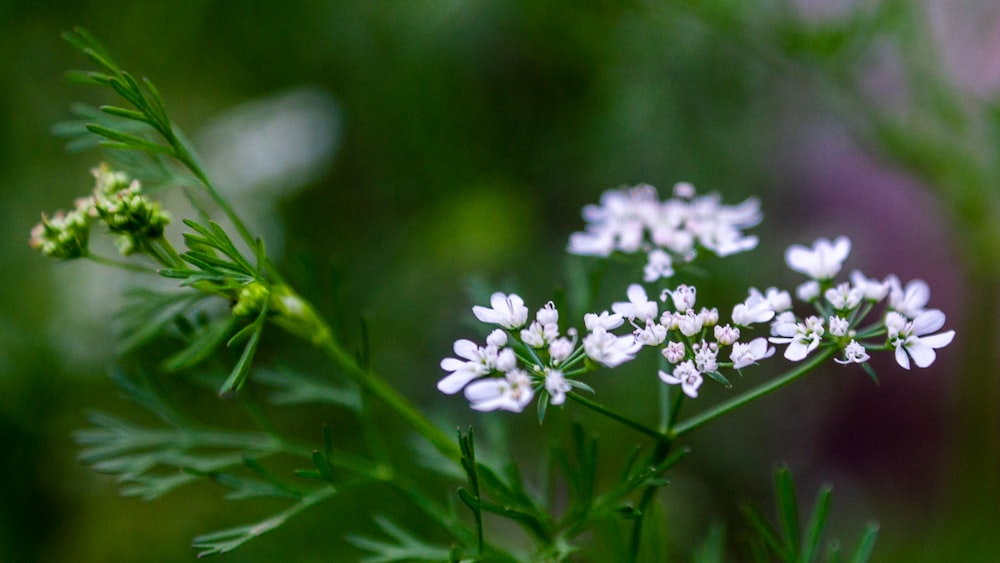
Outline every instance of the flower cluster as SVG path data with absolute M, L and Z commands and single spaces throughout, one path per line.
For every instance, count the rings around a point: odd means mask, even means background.
M 948 345 L 954 337 L 954 330 L 936 333 L 945 324 L 945 314 L 939 310 L 926 308 L 930 295 L 928 285 L 921 280 L 912 280 L 904 286 L 894 274 L 882 280 L 872 279 L 857 270 L 851 273 L 849 282 L 833 282 L 850 252 L 851 244 L 848 238 L 840 237 L 832 241 L 820 238 L 811 248 L 795 245 L 786 251 L 786 262 L 792 270 L 807 275 L 810 279 L 796 288 L 796 297 L 813 305 L 817 314 L 800 319 L 790 311 L 776 311 L 770 329 L 772 343 L 787 345 L 784 355 L 788 360 L 801 361 L 825 342 L 842 350 L 844 356 L 835 360 L 842 364 L 865 364 L 870 357 L 869 351 L 894 350 L 896 362 L 905 369 L 910 369 L 910 358 L 919 367 L 928 367 L 936 358 L 935 350 Z M 880 318 L 865 326 L 865 320 L 876 305 L 885 299 L 887 303 Z
M 63 259 L 70 259 L 82 257 L 87 253 L 89 239 L 91 203 L 89 199 L 78 199 L 74 209 L 68 212 L 58 211 L 50 218 L 43 213 L 41 221 L 31 230 L 29 242 L 30 246 L 40 251 L 44 256 Z
M 112 170 L 104 163 L 92 170 L 96 183 L 92 198 L 94 212 L 107 226 L 110 232 L 117 234 L 116 243 L 122 255 L 129 255 L 143 248 L 146 241 L 160 237 L 170 220 L 169 214 L 161 208 L 160 203 L 151 201 L 143 194 L 139 180 L 131 180 L 122 172 Z
M 677 183 L 674 188 L 674 197 L 660 202 L 655 188 L 645 184 L 626 189 L 609 190 L 602 195 L 600 205 L 589 205 L 584 208 L 583 215 L 587 222 L 586 231 L 574 233 L 570 238 L 568 251 L 574 254 L 606 257 L 616 251 L 628 254 L 643 252 L 648 256 L 644 269 L 644 281 L 649 282 L 674 276 L 674 263 L 692 261 L 702 248 L 721 257 L 752 249 L 757 245 L 758 237 L 745 235 L 741 230 L 757 225 L 762 219 L 758 200 L 751 198 L 735 206 L 723 205 L 717 193 L 697 197 L 694 187 L 686 183 Z
M 673 290 L 664 290 L 659 297 L 659 301 L 672 305 L 673 309 L 659 312 L 659 302 L 648 298 L 646 291 L 641 285 L 633 284 L 627 290 L 628 302 L 613 303 L 612 310 L 624 316 L 633 326 L 636 340 L 645 346 L 660 347 L 662 355 L 671 367 L 658 372 L 660 379 L 666 384 L 679 384 L 686 395 L 696 398 L 705 375 L 729 387 L 729 381 L 718 371 L 722 366 L 739 370 L 773 355 L 775 351 L 762 336 L 744 343 L 740 341 L 740 328 L 731 324 L 720 325 L 719 309 L 702 307 L 699 311 L 695 309 L 697 289 L 689 285 L 681 285 Z M 733 318 L 759 318 L 767 315 L 759 311 L 772 307 L 764 296 L 754 290 L 748 304 L 737 305 Z M 787 293 L 780 294 L 776 292 L 768 294 L 775 306 L 781 307 L 786 299 L 791 304 Z M 720 353 L 729 346 L 729 361 L 720 360 Z
M 520 297 L 515 294 L 494 293 L 489 307 L 473 306 L 473 313 L 481 322 L 500 326 L 487 335 L 485 347 L 470 340 L 460 339 L 453 344 L 456 357 L 445 358 L 440 365 L 448 374 L 438 382 L 437 387 L 442 393 L 453 394 L 463 390 L 473 409 L 484 411 L 501 410 L 520 412 L 532 401 L 536 394 L 541 394 L 539 408 L 541 414 L 548 404 L 560 405 L 565 402 L 567 392 L 575 388 L 590 390 L 589 386 L 573 378 L 596 368 L 598 364 L 608 367 L 615 367 L 632 359 L 641 347 L 632 335 L 617 336 L 611 331 L 625 324 L 622 315 L 615 313 L 587 314 L 584 322 L 589 333 L 578 343 L 578 332 L 573 328 L 562 334 L 559 327 L 559 312 L 551 301 L 537 311 L 533 321 L 529 322 L 529 311 Z
M 123 172 L 112 170 L 103 163 L 91 171 L 95 179 L 95 187 L 90 197 L 77 199 L 74 210 L 65 213 L 59 210 L 51 219 L 43 214 L 41 222 L 32 229 L 29 244 L 47 256 L 67 259 L 83 257 L 87 254 L 91 221 L 97 218 L 106 225 L 111 233 L 117 234 L 116 244 L 123 255 L 129 255 L 146 247 L 148 241 L 160 238 L 170 219 L 169 213 L 163 210 L 159 202 L 152 202 L 143 194 L 138 180 L 132 180 Z

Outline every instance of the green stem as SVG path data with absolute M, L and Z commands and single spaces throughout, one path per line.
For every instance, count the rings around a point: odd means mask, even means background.
M 607 408 L 574 392 L 569 392 L 567 396 L 582 405 L 592 410 L 610 418 L 628 427 L 654 438 L 660 442 L 669 441 L 670 437 L 665 434 Z
M 461 452 L 451 436 L 447 434 L 431 422 L 411 403 L 393 387 L 380 378 L 373 372 L 360 366 L 353 356 L 346 352 L 333 338 L 330 331 L 327 327 L 324 332 L 327 337 L 316 343 L 350 378 L 384 403 L 426 439 L 441 453 L 450 459 L 457 461 L 461 459 Z
M 715 419 L 745 404 L 779 389 L 808 373 L 835 355 L 839 351 L 835 348 L 829 348 L 815 356 L 809 361 L 799 365 L 794 369 L 759 386 L 711 408 L 678 424 L 672 429 L 671 437 L 678 437 Z
M 156 274 L 157 270 L 142 265 L 129 263 L 98 255 L 87 253 L 84 257 L 96 263 L 103 265 L 122 269 L 130 271 L 143 273 Z

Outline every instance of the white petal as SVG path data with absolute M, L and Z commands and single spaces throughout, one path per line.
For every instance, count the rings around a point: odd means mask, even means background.
M 800 341 L 796 340 L 790 343 L 786 349 L 784 355 L 785 358 L 791 361 L 799 361 L 805 358 L 810 351 L 808 347 Z
M 800 245 L 792 245 L 787 249 L 785 258 L 786 262 L 791 269 L 800 272 L 806 272 L 811 269 L 815 259 L 813 252 L 809 249 Z
M 909 359 L 902 346 L 898 346 L 895 351 L 895 358 L 898 364 L 905 369 L 910 370 L 910 364 Z
M 659 378 L 664 382 L 668 384 L 676 384 L 681 382 L 681 380 L 661 370 L 662 371 L 658 371 Z
M 479 348 L 476 343 L 466 339 L 460 339 L 455 342 L 453 348 L 455 353 L 459 356 L 468 360 L 477 361 L 479 360 Z
M 946 332 L 928 336 L 922 337 L 919 340 L 926 345 L 935 349 L 944 347 L 951 343 L 955 335 L 954 329 Z
M 918 339 L 909 343 L 905 346 L 906 350 L 913 359 L 917 366 L 921 368 L 925 368 L 931 365 L 936 358 L 936 354 L 932 348 Z
M 631 284 L 627 290 L 627 295 L 630 302 L 635 303 L 644 303 L 648 301 L 647 295 L 643 287 L 638 284 Z
M 934 309 L 921 312 L 913 321 L 913 333 L 918 336 L 930 334 L 938 330 L 944 325 L 946 318 L 943 312 L 939 310 Z
M 438 390 L 446 394 L 454 394 L 461 390 L 471 381 L 479 375 L 472 371 L 456 371 L 440 380 L 437 385 Z

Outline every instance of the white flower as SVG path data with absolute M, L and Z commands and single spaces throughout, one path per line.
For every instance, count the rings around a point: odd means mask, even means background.
M 615 237 L 614 232 L 609 229 L 603 230 L 596 230 L 584 232 L 577 232 L 570 235 L 568 251 L 570 254 L 589 256 L 607 256 L 611 254 L 615 247 Z
M 557 365 L 567 359 L 571 354 L 575 348 L 575 342 L 565 337 L 554 339 L 549 347 L 549 355 L 554 365 Z
M 584 324 L 588 331 L 593 331 L 595 328 L 600 327 L 610 331 L 622 326 L 624 320 L 622 316 L 616 313 L 614 314 L 604 311 L 599 315 L 592 313 L 588 313 L 584 315 Z
M 717 342 L 722 345 L 731 345 L 740 339 L 740 330 L 728 324 L 723 326 L 717 324 L 714 329 L 714 335 Z
M 908 321 L 898 313 L 891 311 L 886 316 L 886 325 L 888 329 L 888 343 L 895 347 L 895 357 L 899 365 L 905 369 L 910 369 L 909 357 L 913 359 L 917 366 L 923 368 L 930 366 L 936 359 L 935 349 L 941 348 L 951 343 L 955 334 L 953 330 L 936 334 L 930 334 L 942 328 L 945 321 L 945 314 L 938 310 L 927 310 L 919 314 L 912 321 Z
M 733 363 L 733 369 L 741 369 L 755 363 L 759 360 L 770 357 L 776 352 L 775 348 L 769 346 L 767 341 L 764 337 L 759 337 L 747 343 L 735 342 L 730 353 L 730 358 Z
M 768 339 L 773 343 L 788 343 L 784 354 L 785 358 L 792 361 L 799 361 L 803 359 L 811 352 L 817 348 L 824 332 L 823 319 L 813 316 L 805 319 L 804 323 L 797 323 L 793 325 L 786 323 L 771 326 L 778 336 Z
M 473 312 L 478 319 L 484 323 L 497 324 L 505 328 L 512 329 L 520 328 L 526 324 L 529 312 L 522 299 L 516 294 L 507 295 L 501 292 L 496 292 L 491 297 L 491 308 L 480 306 L 473 306 Z
M 537 321 L 533 321 L 527 328 L 521 330 L 520 334 L 522 342 L 527 345 L 534 348 L 540 348 L 545 346 L 547 342 L 545 327 Z
M 700 333 L 703 327 L 703 318 L 691 311 L 686 312 L 688 313 L 674 315 L 677 328 L 682 334 L 689 337 Z
M 794 331 L 794 326 L 797 322 L 795 315 L 790 311 L 786 311 L 776 316 L 772 322 L 770 328 L 770 334 L 773 336 L 777 336 L 782 333 L 790 330 Z
M 648 319 L 645 327 L 637 328 L 633 331 L 636 341 L 645 346 L 657 346 L 665 340 L 667 335 L 667 328 L 660 324 Z
M 829 317 L 829 328 L 830 334 L 836 337 L 843 337 L 848 333 L 849 327 L 849 321 L 839 316 L 836 315 Z
M 618 336 L 608 332 L 603 327 L 596 327 L 593 332 L 583 339 L 584 352 L 593 360 L 609 368 L 613 368 L 633 359 L 635 355 L 641 348 L 641 344 L 636 341 L 634 335 Z
M 696 287 L 682 284 L 673 291 L 665 289 L 661 295 L 661 300 L 665 301 L 668 295 L 671 297 L 675 310 L 679 312 L 685 312 L 694 308 L 696 297 Z
M 531 378 L 524 372 L 520 370 L 516 370 L 501 378 L 489 378 L 476 381 L 468 385 L 465 389 L 465 396 L 471 403 L 471 408 L 482 411 L 504 410 L 514 412 L 521 412 L 531 401 L 534 395 Z
M 673 268 L 673 261 L 670 255 L 666 252 L 659 248 L 655 248 L 648 253 L 648 260 L 643 270 L 644 274 L 643 279 L 646 282 L 653 282 L 661 278 L 668 278 L 673 276 L 675 272 Z
M 695 356 L 695 365 L 699 372 L 706 373 L 716 371 L 718 368 L 717 362 L 718 348 L 717 344 L 713 343 L 709 344 L 703 341 L 699 344 L 694 344 Z
M 700 322 L 705 326 L 716 326 L 719 320 L 719 313 L 717 308 L 713 308 L 709 309 L 704 307 L 699 311 L 698 315 Z
M 690 397 L 696 398 L 700 387 L 703 381 L 703 377 L 695 367 L 693 361 L 689 360 L 676 366 L 673 371 L 673 374 L 669 374 L 661 370 L 658 374 L 661 380 L 668 384 L 681 384 L 683 392 Z
M 930 294 L 929 286 L 922 280 L 912 280 L 906 284 L 905 288 L 901 286 L 899 279 L 894 275 L 890 275 L 887 279 L 889 286 L 889 307 L 910 319 L 914 319 L 923 312 L 925 307 L 929 300 Z
M 638 284 L 631 284 L 626 291 L 630 302 L 617 302 L 612 304 L 612 311 L 622 316 L 631 320 L 645 321 L 656 317 L 658 310 L 658 304 L 654 301 L 649 300 L 644 288 Z
M 794 271 L 805 274 L 815 280 L 825 280 L 833 278 L 840 270 L 843 262 L 849 254 L 851 246 L 850 240 L 846 237 L 842 236 L 835 239 L 832 244 L 828 239 L 821 238 L 816 241 L 811 249 L 800 245 L 794 245 L 788 248 L 785 256 L 787 265 Z
M 796 289 L 796 295 L 799 300 L 806 302 L 810 302 L 819 297 L 821 288 L 819 282 L 815 280 L 810 280 L 799 285 Z
M 844 349 L 844 359 L 835 358 L 834 361 L 844 365 L 851 363 L 865 363 L 870 357 L 865 348 L 860 344 L 854 340 L 851 340 L 849 344 Z
M 784 312 L 792 308 L 792 302 L 790 294 L 784 290 L 780 290 L 774 287 L 770 287 L 765 291 L 764 298 L 772 310 L 776 313 Z M 755 288 L 751 288 L 751 295 L 755 290 Z
M 666 347 L 662 350 L 662 355 L 672 364 L 676 364 L 683 360 L 686 354 L 686 346 L 681 342 L 669 342 Z
M 496 348 L 488 346 L 484 348 L 479 347 L 472 341 L 465 339 L 455 341 L 453 348 L 456 355 L 464 359 L 452 358 L 446 358 L 441 361 L 440 366 L 443 370 L 452 372 L 438 382 L 437 387 L 439 391 L 448 394 L 457 393 L 471 381 L 481 376 L 489 374 L 493 370 L 495 363 L 495 359 L 498 353 Z
M 503 348 L 497 355 L 494 366 L 497 371 L 508 373 L 514 370 L 517 365 L 517 358 L 513 350 L 509 348 Z
M 487 336 L 486 342 L 488 346 L 492 346 L 498 349 L 503 348 L 507 343 L 507 333 L 500 329 L 495 329 Z
M 545 304 L 543 308 L 538 310 L 536 314 L 536 320 L 543 325 L 558 324 L 559 314 L 553 302 L 550 301 Z
M 749 289 L 749 297 L 742 303 L 735 305 L 732 314 L 732 319 L 734 323 L 740 326 L 749 326 L 756 323 L 766 322 L 774 318 L 775 312 L 767 298 L 755 288 Z
M 889 290 L 889 282 L 868 278 L 861 272 L 856 270 L 851 272 L 850 277 L 851 282 L 856 289 L 860 290 L 865 299 L 877 302 L 885 298 Z
M 547 370 L 545 376 L 545 387 L 551 398 L 551 404 L 556 405 L 562 405 L 565 401 L 566 395 L 572 388 L 571 384 L 565 380 L 563 373 L 558 370 Z
M 864 297 L 863 293 L 860 289 L 852 287 L 849 283 L 845 282 L 827 290 L 824 295 L 828 302 L 833 306 L 835 310 L 842 311 L 853 309 L 859 305 Z

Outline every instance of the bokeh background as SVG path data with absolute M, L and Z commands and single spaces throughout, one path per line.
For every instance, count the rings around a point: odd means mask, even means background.
M 316 303 L 347 341 L 359 339 L 359 317 L 369 323 L 376 368 L 445 425 L 483 425 L 506 418 L 528 455 L 540 447 L 538 425 L 500 413 L 472 416 L 460 398 L 439 396 L 432 387 L 454 339 L 469 335 L 470 286 L 514 290 L 538 307 L 565 281 L 567 236 L 582 227 L 579 211 L 608 188 L 648 181 L 664 194 L 680 179 L 735 202 L 756 194 L 766 214 L 757 251 L 709 264 L 698 296 L 727 310 L 752 285 L 793 287 L 799 280 L 781 266 L 784 246 L 846 233 L 855 243 L 847 268 L 927 280 L 958 337 L 930 369 L 904 372 L 887 356 L 873 361 L 882 382 L 876 386 L 858 368 L 824 370 L 693 435 L 693 453 L 673 475 L 666 497 L 672 552 L 679 561 L 717 520 L 737 536 L 742 522 L 735 506 L 747 500 L 770 508 L 770 471 L 780 461 L 790 465 L 806 504 L 822 481 L 834 483 L 833 532 L 851 549 L 867 519 L 882 524 L 875 561 L 995 561 L 1000 559 L 1000 382 L 997 366 L 1000 276 L 1000 9 L 992 2 L 822 0 L 631 2 L 477 1 L 310 1 L 34 2 L 3 0 L 0 4 L 0 256 L 0 558 L 4 561 L 173 561 L 191 559 L 190 537 L 271 513 L 279 504 L 225 501 L 211 483 L 190 487 L 150 503 L 117 497 L 115 482 L 78 464 L 71 435 L 92 408 L 135 414 L 106 377 L 115 367 L 113 314 L 131 280 L 89 264 L 48 262 L 27 248 L 28 232 L 43 210 L 54 211 L 88 190 L 96 153 L 68 154 L 49 128 L 69 116 L 72 102 L 108 103 L 104 94 L 65 82 L 62 72 L 87 65 L 58 35 L 78 23 L 100 36 L 125 67 L 155 80 L 178 124 L 193 138 L 222 188 L 263 235 L 294 286 Z M 354 560 L 361 556 L 342 540 L 347 533 L 372 531 L 372 514 L 395 509 L 374 490 L 321 507 L 224 559 L 233 561 Z M 602 400 L 652 415 L 655 379 L 636 377 L 601 388 Z M 328 413 L 308 409 L 280 414 L 282 423 L 314 440 Z M 640 438 L 604 423 L 596 428 L 614 458 Z M 302 353 L 279 339 L 263 349 L 264 358 Z M 608 297 L 620 293 L 627 280 L 610 277 Z M 226 408 L 201 400 L 198 409 Z M 554 418 L 572 420 L 572 408 Z

